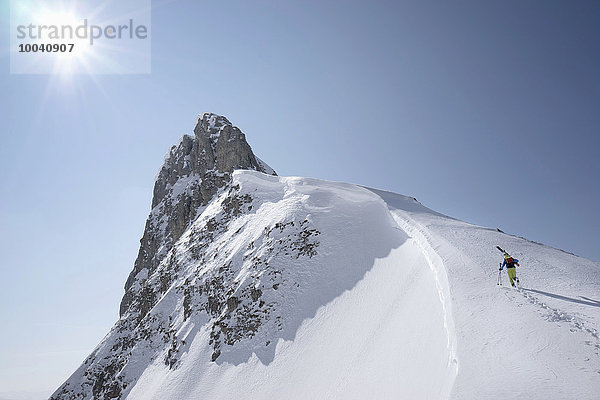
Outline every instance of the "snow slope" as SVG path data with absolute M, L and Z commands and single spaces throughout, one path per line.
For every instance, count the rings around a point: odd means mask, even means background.
M 412 199 L 392 193 L 372 190 L 385 200 L 397 224 L 418 243 L 424 253 L 441 260 L 449 283 L 453 317 L 455 322 L 459 371 L 451 397 L 455 399 L 495 398 L 512 399 L 598 399 L 600 391 L 600 346 L 599 333 L 600 311 L 600 264 L 530 241 L 442 216 L 415 203 Z M 495 249 L 496 244 L 506 249 L 520 261 L 521 267 L 517 269 L 523 288 L 518 291 L 508 287 L 508 279 L 503 271 L 503 287 L 496 286 L 498 262 L 502 260 L 501 254 Z
M 142 283 L 149 287 L 163 287 L 161 296 L 139 325 L 130 324 L 125 314 L 85 363 L 92 366 L 115 357 L 110 367 L 123 388 L 119 395 L 129 400 L 244 399 L 597 399 L 600 391 L 600 344 L 598 329 L 600 314 L 600 265 L 536 243 L 452 219 L 424 207 L 413 198 L 359 186 L 305 178 L 270 176 L 257 171 L 234 171 L 232 185 L 222 189 L 180 237 L 153 274 Z M 518 272 L 525 289 L 519 290 L 495 285 L 502 256 L 494 246 L 501 245 L 522 262 Z M 78 386 L 89 368 L 83 365 L 64 386 L 68 391 Z M 120 348 L 127 350 L 116 358 L 114 352 Z
M 200 398 L 227 399 L 243 396 L 251 399 L 294 398 L 344 399 L 389 398 L 433 399 L 516 398 L 546 399 L 550 398 L 595 399 L 600 389 L 600 365 L 598 332 L 600 271 L 598 264 L 528 241 L 445 217 L 422 206 L 412 198 L 350 185 L 300 178 L 282 178 L 241 170 L 233 175 L 236 184 L 262 202 L 258 211 L 244 226 L 261 228 L 277 222 L 282 212 L 312 219 L 323 240 L 319 247 L 327 253 L 310 263 L 285 266 L 305 292 L 298 293 L 287 306 L 287 331 L 279 337 L 273 355 L 266 356 L 254 351 L 249 358 L 232 355 L 223 362 L 209 363 L 208 330 L 199 330 L 179 368 L 166 373 L 162 362 L 145 371 L 128 399 Z M 496 286 L 498 253 L 494 246 L 500 244 L 521 260 L 520 276 L 526 289 L 520 291 Z

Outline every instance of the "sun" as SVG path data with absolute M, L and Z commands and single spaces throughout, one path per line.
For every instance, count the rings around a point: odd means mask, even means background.
M 79 73 L 84 72 L 88 69 L 88 65 L 93 55 L 93 49 L 89 44 L 86 38 L 82 38 L 77 33 L 78 28 L 84 26 L 86 20 L 78 15 L 76 10 L 64 10 L 56 11 L 42 8 L 31 17 L 38 32 L 33 32 L 36 37 L 43 43 L 55 45 L 67 45 L 67 50 L 46 55 L 53 60 L 53 73 L 64 74 Z
M 11 10 L 11 71 L 22 73 L 62 75 L 88 75 L 150 73 L 151 39 L 150 31 L 151 23 L 151 8 L 150 0 L 131 0 L 119 2 L 112 0 L 99 0 L 92 2 L 77 0 L 12 0 L 14 5 Z

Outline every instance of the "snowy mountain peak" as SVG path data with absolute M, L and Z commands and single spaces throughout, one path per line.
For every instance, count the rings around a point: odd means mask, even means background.
M 171 147 L 156 178 L 153 192 L 152 211 L 147 221 L 138 256 L 125 286 L 126 292 L 121 303 L 121 316 L 129 309 L 143 318 L 153 301 L 148 301 L 147 293 L 140 293 L 144 281 L 156 268 L 167 253 L 193 220 L 199 215 L 220 189 L 231 181 L 231 173 L 237 169 L 248 169 L 275 175 L 274 170 L 255 156 L 241 130 L 231 124 L 227 118 L 205 112 L 199 119 L 194 130 L 194 136 L 184 135 L 176 145 Z
M 198 135 L 209 136 L 217 132 L 225 126 L 233 126 L 232 124 L 226 117 L 211 113 L 205 112 L 198 116 L 195 129 L 194 130 L 195 134 Z
M 455 220 L 424 207 L 414 198 L 355 185 L 304 178 L 275 176 L 252 152 L 241 132 L 222 117 L 203 113 L 192 136 L 185 136 L 170 151 L 155 182 L 153 205 L 141 242 L 140 252 L 126 284 L 120 319 L 87 359 L 53 395 L 51 400 L 274 399 L 496 399 L 596 399 L 600 388 L 600 264 L 491 229 Z M 520 260 L 519 274 L 523 288 L 501 286 L 504 271 L 499 271 L 499 244 Z

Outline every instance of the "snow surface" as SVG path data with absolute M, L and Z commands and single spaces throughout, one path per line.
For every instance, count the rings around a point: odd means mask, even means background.
M 413 198 L 360 186 L 306 178 L 273 176 L 254 171 L 235 171 L 232 179 L 238 198 L 251 197 L 247 210 L 226 221 L 222 215 L 229 193 L 223 190 L 204 210 L 175 244 L 172 256 L 181 266 L 177 280 L 152 309 L 150 316 L 165 319 L 176 330 L 177 358 L 171 368 L 164 362 L 172 352 L 155 355 L 152 343 L 134 348 L 122 373 L 125 380 L 132 383 L 123 394 L 130 400 L 235 399 L 597 399 L 600 392 L 600 264 L 542 245 L 444 216 L 421 205 Z M 224 284 L 241 299 L 246 288 L 258 288 L 269 312 L 253 335 L 243 337 L 233 345 L 223 344 L 216 362 L 212 362 L 214 319 L 204 311 L 185 317 L 181 288 L 212 279 L 226 265 L 233 277 Z M 506 248 L 522 264 L 518 270 L 523 289 L 509 288 L 504 274 L 504 286 L 497 286 L 498 262 L 503 260 L 495 246 Z M 221 221 L 226 230 L 215 230 L 211 242 L 202 243 L 206 257 L 197 262 L 191 254 L 197 235 L 209 221 Z M 304 235 L 317 252 L 296 254 L 293 241 Z M 94 353 L 99 357 L 108 354 L 112 341 L 110 334 Z M 166 260 L 148 280 L 155 280 L 170 267 Z M 73 383 L 79 379 L 82 369 L 73 375 Z M 232 312 L 225 307 L 221 316 Z

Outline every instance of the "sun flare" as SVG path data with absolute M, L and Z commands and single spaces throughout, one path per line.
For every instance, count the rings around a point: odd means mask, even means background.
M 13 0 L 14 6 L 11 10 L 11 29 L 14 33 L 11 37 L 11 71 L 17 73 L 53 74 L 65 77 L 61 81 L 73 80 L 68 75 L 83 75 L 136 73 L 149 73 L 151 48 L 150 33 L 151 18 L 149 0 L 141 0 L 122 2 L 103 1 L 97 2 L 92 6 L 88 2 L 32 0 Z
M 75 10 L 64 10 L 58 11 L 40 10 L 33 18 L 35 28 L 37 31 L 32 34 L 40 39 L 48 39 L 51 43 L 60 45 L 64 44 L 69 46 L 69 51 L 51 54 L 54 58 L 53 63 L 53 69 L 55 73 L 64 74 L 68 74 L 80 70 L 85 70 L 91 56 L 93 56 L 91 47 L 86 38 L 82 38 L 77 35 L 77 29 L 83 26 L 85 19 L 78 16 Z

